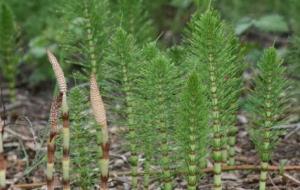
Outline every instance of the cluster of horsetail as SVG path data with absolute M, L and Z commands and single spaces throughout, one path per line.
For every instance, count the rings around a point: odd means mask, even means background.
M 78 13 L 83 19 L 80 26 L 87 39 L 75 38 L 75 33 L 69 28 L 64 31 L 67 37 L 60 47 L 63 53 L 59 61 L 49 49 L 47 54 L 55 75 L 59 92 L 54 96 L 50 111 L 50 127 L 47 148 L 46 185 L 48 190 L 55 190 L 55 173 L 57 169 L 55 163 L 61 161 L 62 183 L 63 190 L 70 190 L 75 184 L 72 160 L 79 154 L 72 154 L 73 133 L 72 118 L 73 107 L 68 104 L 73 95 L 69 91 L 63 68 L 64 63 L 75 62 L 83 68 L 78 80 L 89 83 L 88 107 L 94 116 L 95 125 L 99 128 L 95 131 L 100 138 L 96 152 L 99 170 L 97 184 L 80 183 L 81 189 L 91 189 L 96 186 L 103 190 L 109 189 L 110 147 L 109 123 L 123 124 L 128 130 L 126 136 L 127 147 L 131 154 L 129 160 L 130 168 L 130 189 L 149 189 L 152 178 L 158 179 L 163 190 L 175 189 L 175 176 L 181 175 L 187 182 L 187 190 L 196 190 L 206 173 L 213 173 L 212 190 L 222 190 L 222 173 L 233 170 L 260 170 L 259 189 L 265 190 L 268 171 L 300 170 L 300 166 L 288 166 L 284 167 L 269 165 L 274 150 L 285 130 L 277 126 L 285 124 L 286 108 L 289 102 L 288 90 L 290 86 L 283 63 L 275 48 L 271 47 L 265 50 L 257 66 L 258 71 L 248 96 L 242 98 L 243 84 L 243 74 L 246 69 L 244 50 L 233 30 L 220 17 L 219 13 L 210 7 L 203 13 L 196 12 L 192 17 L 184 37 L 184 43 L 175 49 L 181 54 L 176 57 L 174 52 L 161 50 L 156 41 L 151 42 L 151 24 L 143 15 L 138 22 L 143 23 L 143 27 L 132 29 L 131 22 L 125 22 L 123 16 L 130 13 L 121 10 L 120 25 L 112 31 L 112 36 L 103 28 L 107 27 L 106 12 L 108 1 L 104 0 L 100 5 L 94 0 L 81 2 L 75 0 L 68 4 L 65 19 L 73 21 Z M 248 132 L 260 157 L 260 165 L 236 165 L 235 157 L 236 140 L 238 131 L 237 115 L 241 107 L 241 99 L 246 99 L 249 122 Z M 0 117 L 0 189 L 7 189 L 6 176 L 6 164 L 3 146 L 4 121 Z M 110 121 L 108 115 L 113 111 L 121 122 Z M 57 158 L 58 146 L 62 149 L 61 160 Z M 132 8 L 141 14 L 141 8 Z M 208 161 L 212 161 L 212 167 L 208 166 Z M 79 179 L 85 181 L 84 177 L 79 175 Z M 150 166 L 158 166 L 155 171 Z M 139 157 L 144 157 L 141 164 Z M 106 14 L 99 15 L 99 11 Z

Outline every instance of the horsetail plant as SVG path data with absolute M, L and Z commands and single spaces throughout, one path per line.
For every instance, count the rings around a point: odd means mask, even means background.
M 113 27 L 107 27 L 108 23 L 110 26 L 111 24 L 108 20 L 110 13 L 109 5 L 109 1 L 105 0 L 100 1 L 96 0 L 63 0 L 61 5 L 63 14 L 63 21 L 66 26 L 65 31 L 63 32 L 65 40 L 61 43 L 64 48 L 64 59 L 73 64 L 81 66 L 84 73 L 84 77 L 86 81 L 89 81 L 89 78 L 91 70 L 96 74 L 98 79 L 103 79 L 103 73 L 104 71 L 102 61 L 103 61 L 104 51 L 107 48 L 109 35 L 110 30 L 109 29 Z
M 0 116 L 0 188 L 1 190 L 5 190 L 6 188 L 6 162 L 4 153 L 3 142 L 3 135 L 4 131 L 5 123 L 1 118 Z
M 71 174 L 77 174 L 72 176 L 74 181 L 74 187 L 79 187 L 84 190 L 92 189 L 99 180 L 95 176 L 99 175 L 99 171 L 95 169 L 95 165 L 97 165 L 100 151 L 99 148 L 99 143 L 91 140 L 92 139 L 98 140 L 97 138 L 99 135 L 101 130 L 95 122 L 90 122 L 89 112 L 88 111 L 90 106 L 89 101 L 89 89 L 81 85 L 77 85 L 69 90 L 68 98 L 70 107 L 72 107 L 72 112 L 70 112 L 70 120 L 72 128 L 71 133 L 71 143 L 70 147 L 72 151 L 71 150 L 70 156 L 72 160 Z
M 173 121 L 174 117 L 174 105 L 178 79 L 179 77 L 176 68 L 165 55 L 158 50 L 155 43 L 150 43 L 144 48 L 143 52 L 145 59 L 145 64 L 141 70 L 141 78 L 139 78 L 138 87 L 140 90 L 141 101 L 143 102 L 143 111 L 140 113 L 146 115 L 151 118 L 147 120 L 148 124 L 143 127 L 150 127 L 145 129 L 142 135 L 145 139 L 151 138 L 149 146 L 152 149 L 156 149 L 157 145 L 160 147 L 157 152 L 152 155 L 154 157 L 159 157 L 155 159 L 160 159 L 159 164 L 162 170 L 163 189 L 168 190 L 173 189 L 173 185 L 171 173 L 172 153 L 170 145 L 172 140 L 172 129 L 174 125 Z M 146 140 L 144 143 L 148 143 Z
M 58 133 L 57 129 L 58 125 L 58 119 L 59 111 L 61 104 L 62 98 L 62 94 L 59 94 L 52 102 L 50 112 L 50 123 L 51 127 L 50 134 L 47 145 L 47 160 L 48 158 L 47 167 L 47 189 L 50 190 L 54 190 L 54 172 L 55 154 L 56 148 L 55 141 L 57 137 Z
M 222 114 L 222 119 L 224 124 L 227 128 L 224 135 L 223 142 L 223 146 L 222 159 L 223 163 L 232 166 L 235 164 L 235 153 L 236 137 L 238 130 L 236 126 L 237 118 L 237 112 L 239 108 L 239 99 L 241 95 L 242 87 L 242 77 L 244 69 L 244 65 L 242 61 L 244 49 L 240 46 L 238 38 L 234 36 L 234 32 L 230 29 L 228 29 L 229 35 L 228 40 L 229 38 L 229 44 L 228 52 L 230 53 L 228 61 L 226 65 L 226 71 L 224 71 L 224 81 L 225 91 L 224 93 L 227 100 L 222 103 L 223 110 L 225 110 Z
M 12 11 L 8 5 L 3 1 L 0 1 L 0 56 L 0 68 L 2 69 L 2 73 L 5 79 L 7 80 L 9 89 L 10 97 L 13 101 L 16 97 L 16 79 L 17 71 L 18 57 L 16 51 L 17 51 L 16 44 L 16 34 L 17 34 L 15 21 L 14 20 L 14 16 Z
M 108 190 L 109 167 L 109 149 L 110 145 L 109 140 L 109 135 L 107 123 L 105 107 L 104 108 L 104 103 L 100 94 L 99 88 L 97 84 L 96 77 L 97 76 L 93 73 L 91 74 L 90 85 L 90 100 L 93 113 L 97 122 L 101 128 L 102 133 L 101 134 L 101 141 L 102 139 L 101 145 L 102 155 L 99 161 L 100 165 L 101 173 L 101 180 L 100 189 L 103 190 Z
M 237 44 L 233 42 L 233 34 L 229 31 L 224 22 L 222 22 L 219 15 L 210 8 L 203 14 L 195 14 L 190 25 L 190 38 L 188 38 L 188 51 L 189 62 L 196 67 L 196 69 L 201 77 L 201 81 L 206 84 L 206 90 L 209 102 L 209 108 L 213 139 L 212 142 L 212 156 L 214 163 L 214 189 L 218 190 L 222 189 L 221 175 L 222 169 L 221 165 L 226 162 L 226 157 L 224 161 L 224 150 L 226 156 L 227 142 L 227 133 L 229 124 L 226 120 L 230 116 L 227 116 L 227 111 L 231 109 L 235 110 L 236 106 L 231 107 L 236 103 L 236 87 L 235 82 L 237 75 L 240 71 L 237 62 Z
M 266 190 L 267 171 L 273 150 L 274 150 L 275 146 L 279 139 L 279 135 L 283 133 L 282 129 L 275 128 L 283 122 L 286 105 L 288 99 L 286 95 L 288 84 L 287 80 L 284 78 L 285 70 L 282 64 L 283 62 L 277 55 L 275 48 L 268 48 L 264 53 L 258 65 L 259 73 L 254 82 L 255 88 L 249 99 L 250 109 L 253 116 L 253 127 L 251 127 L 250 132 L 251 137 L 260 156 L 261 162 L 261 169 L 259 187 L 260 190 Z
M 121 94 L 113 100 L 119 103 L 121 108 L 118 113 L 123 117 L 124 123 L 129 129 L 129 132 L 127 136 L 129 141 L 129 147 L 131 154 L 130 158 L 131 168 L 131 189 L 137 189 L 138 182 L 137 178 L 138 162 L 138 135 L 137 128 L 140 127 L 136 124 L 138 123 L 136 113 L 136 90 L 135 86 L 141 60 L 140 59 L 139 51 L 136 44 L 134 37 L 121 28 L 117 28 L 117 30 L 113 36 L 110 46 L 107 59 L 108 66 L 107 71 L 110 71 L 108 76 L 105 77 L 106 80 L 120 85 L 118 87 L 113 89 L 113 93 Z
M 180 103 L 179 110 L 178 134 L 181 149 L 184 153 L 185 166 L 187 173 L 188 190 L 196 190 L 197 185 L 200 175 L 200 170 L 206 168 L 206 160 L 208 144 L 207 138 L 209 133 L 208 122 L 208 115 L 207 98 L 205 94 L 204 87 L 199 80 L 197 74 L 193 72 L 189 77 L 187 81 L 186 87 L 184 88 Z
M 69 118 L 69 110 L 67 100 L 67 86 L 64 74 L 62 69 L 59 63 L 54 55 L 49 51 L 47 51 L 49 61 L 51 64 L 57 80 L 60 92 L 62 95 L 62 113 L 63 127 L 62 131 L 63 135 L 63 156 L 62 160 L 63 174 L 63 189 L 65 190 L 69 190 L 70 188 L 70 160 L 69 155 L 70 139 Z

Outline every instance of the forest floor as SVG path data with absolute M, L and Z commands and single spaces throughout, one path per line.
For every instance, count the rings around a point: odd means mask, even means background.
M 4 139 L 4 145 L 8 163 L 8 171 L 7 175 L 8 181 L 12 185 L 11 189 L 41 189 L 45 189 L 45 163 L 42 158 L 45 156 L 48 127 L 48 120 L 51 98 L 45 90 L 37 94 L 33 94 L 28 91 L 23 89 L 19 89 L 17 100 L 12 103 L 6 102 L 6 121 L 8 126 L 5 128 Z M 111 171 L 110 187 L 115 190 L 120 189 L 125 190 L 130 189 L 130 178 L 127 176 L 130 170 L 128 160 L 130 153 L 124 149 L 124 142 L 123 133 L 127 130 L 123 127 L 111 126 L 110 131 L 111 139 L 112 143 L 111 148 L 111 159 L 110 163 Z M 279 165 L 281 160 L 287 160 L 286 165 L 300 165 L 300 130 L 295 130 L 297 126 L 292 124 L 289 129 L 286 136 L 282 138 L 273 156 L 271 165 Z M 236 149 L 237 155 L 236 159 L 238 165 L 259 165 L 259 160 L 246 130 L 247 124 L 247 119 L 242 113 L 238 116 L 239 120 L 239 128 L 238 139 Z M 224 189 L 249 190 L 258 188 L 259 173 L 256 171 L 232 171 L 223 173 L 222 178 L 224 182 Z M 285 172 L 285 176 L 277 174 L 279 172 L 269 172 L 268 181 L 269 190 L 300 190 L 300 171 L 296 172 Z M 212 185 L 212 175 L 207 174 L 198 189 L 202 190 L 211 189 Z M 186 184 L 182 179 L 182 175 L 176 178 L 177 185 L 176 189 L 185 189 Z M 159 189 L 159 180 L 152 180 L 151 189 Z M 140 155 L 140 171 L 142 171 L 142 164 L 143 160 L 142 155 Z M 3 94 L 7 97 L 7 92 L 5 89 Z M 58 184 L 60 179 L 56 179 Z

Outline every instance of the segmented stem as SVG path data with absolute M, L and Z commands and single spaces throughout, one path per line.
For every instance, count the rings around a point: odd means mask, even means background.
M 197 134 L 195 120 L 195 116 L 191 116 L 191 124 L 188 130 L 189 130 L 189 152 L 187 162 L 188 160 L 188 190 L 196 190 L 197 184 L 197 170 L 198 172 L 197 163 L 197 155 L 196 151 L 197 145 L 197 139 L 198 139 L 196 135 Z M 191 109 L 193 109 L 192 107 Z
M 267 173 L 268 165 L 268 163 L 266 162 L 262 162 L 261 165 L 261 169 L 260 176 L 259 181 L 260 179 L 259 184 L 259 190 L 265 190 L 266 188 L 266 183 L 268 171 Z
M 138 181 L 137 175 L 138 169 L 138 160 L 137 143 L 138 145 L 136 131 L 134 125 L 135 125 L 133 117 L 133 103 L 131 90 L 132 92 L 132 90 L 128 80 L 128 71 L 127 67 L 124 62 L 121 63 L 122 67 L 123 81 L 124 82 L 123 86 L 124 94 L 125 92 L 126 108 L 127 122 L 128 122 L 130 143 L 131 159 L 130 157 L 131 164 L 132 184 L 132 190 L 137 189 Z
M 228 161 L 228 165 L 233 166 L 235 165 L 235 149 L 236 141 L 236 137 L 238 130 L 239 129 L 235 126 L 231 126 L 231 127 L 228 134 L 228 154 L 229 158 Z
M 70 158 L 69 154 L 70 150 L 70 141 L 69 116 L 69 111 L 67 101 L 67 97 L 66 93 L 64 93 L 62 99 L 62 110 L 63 128 L 63 152 L 63 158 L 62 162 L 63 172 L 63 189 L 66 190 L 70 190 Z
M 96 54 L 95 45 L 94 36 L 92 30 L 92 26 L 90 18 L 88 6 L 86 0 L 85 3 L 85 8 L 84 12 L 86 20 L 86 28 L 88 43 L 88 47 L 89 55 L 91 62 L 92 73 L 96 73 Z
M 270 140 L 271 136 L 271 130 L 273 122 L 274 114 L 272 110 L 272 105 L 273 107 L 272 101 L 276 101 L 272 99 L 272 84 L 271 86 L 272 81 L 272 77 L 269 73 L 266 78 L 266 86 L 267 92 L 264 98 L 264 104 L 266 113 L 265 114 L 265 119 L 263 129 L 263 142 L 261 160 L 261 169 L 259 187 L 260 190 L 265 190 L 266 186 L 267 174 L 268 161 L 270 160 L 270 148 L 271 144 Z
M 222 188 L 221 172 L 222 172 L 221 166 L 222 162 L 222 152 L 221 137 L 221 133 L 220 126 L 221 128 L 220 116 L 219 105 L 217 91 L 216 76 L 215 71 L 215 67 L 213 64 L 214 60 L 213 55 L 210 54 L 208 60 L 209 58 L 209 67 L 210 83 L 210 87 L 212 103 L 212 113 L 213 133 L 213 150 L 214 170 L 214 190 L 221 190 Z
M 6 190 L 6 162 L 4 153 L 3 142 L 3 138 L 4 126 L 5 124 L 0 117 L 0 190 Z
M 229 154 L 228 156 L 228 152 L 229 147 L 228 142 L 228 138 L 226 133 L 224 134 L 223 134 L 221 139 L 222 143 L 221 142 L 222 146 L 222 162 L 223 164 L 227 164 Z
M 59 108 L 60 108 L 62 99 L 62 95 L 60 92 L 60 95 L 53 100 L 51 105 L 50 114 L 50 123 L 51 127 L 50 134 L 47 145 L 47 161 L 48 159 L 47 166 L 47 189 L 50 190 L 54 190 L 54 175 L 53 177 L 54 172 L 55 152 L 56 147 L 55 146 L 55 140 L 57 136 L 57 124 Z
M 161 116 L 158 121 L 157 120 L 161 135 L 160 138 L 161 143 L 162 161 L 162 167 L 163 171 L 162 172 L 164 184 L 163 189 L 166 190 L 172 190 L 173 188 L 171 175 L 169 153 L 170 149 L 169 151 L 168 133 L 167 126 L 166 120 L 167 122 L 167 118 L 165 118 L 167 113 L 161 113 L 162 116 Z M 162 81 L 160 79 L 158 86 L 158 92 L 159 90 L 158 97 L 158 104 L 160 105 L 156 105 L 161 107 L 160 111 L 166 112 L 165 99 L 163 93 L 162 95 L 163 92 L 161 84 L 162 84 Z

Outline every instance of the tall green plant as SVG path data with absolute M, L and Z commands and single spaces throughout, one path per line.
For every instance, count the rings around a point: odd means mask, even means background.
M 71 133 L 71 143 L 70 147 L 72 151 L 70 156 L 73 161 L 73 166 L 71 169 L 72 173 L 77 175 L 72 176 L 75 181 L 75 186 L 79 187 L 84 190 L 92 189 L 96 183 L 96 178 L 98 171 L 93 169 L 98 161 L 99 153 L 98 143 L 91 142 L 91 139 L 97 139 L 97 128 L 93 122 L 89 122 L 88 111 L 88 94 L 84 88 L 77 86 L 70 90 L 69 99 L 71 109 L 72 107 L 72 111 L 70 114 L 70 122 L 73 127 Z
M 108 64 L 106 68 L 109 74 L 105 76 L 105 81 L 111 82 L 109 86 L 113 86 L 113 88 L 109 89 L 110 93 L 115 93 L 120 95 L 113 98 L 113 99 L 117 104 L 121 105 L 121 109 L 118 110 L 118 114 L 122 116 L 123 122 L 129 129 L 128 137 L 131 154 L 130 163 L 131 161 L 132 189 L 136 189 L 138 184 L 137 178 L 138 154 L 138 147 L 139 141 L 137 129 L 143 126 L 139 126 L 137 119 L 136 86 L 136 81 L 142 61 L 140 55 L 140 51 L 137 47 L 136 41 L 134 37 L 121 28 L 118 28 L 113 36 L 111 41 L 109 50 L 110 50 L 107 54 L 106 60 Z
M 193 17 L 190 26 L 187 51 L 188 59 L 189 63 L 195 66 L 204 85 L 206 84 L 207 94 L 209 101 L 209 106 L 211 125 L 213 132 L 212 149 L 213 147 L 212 157 L 214 161 L 214 189 L 217 190 L 222 189 L 221 178 L 221 164 L 227 160 L 222 158 L 222 153 L 226 155 L 228 130 L 234 119 L 229 120 L 232 122 L 225 121 L 229 118 L 233 118 L 236 107 L 237 96 L 235 91 L 239 90 L 235 80 L 239 80 L 240 74 L 240 68 L 238 64 L 238 54 L 239 48 L 236 42 L 234 44 L 234 36 L 225 23 L 221 21 L 220 17 L 214 10 L 208 10 L 203 15 L 197 14 Z
M 279 140 L 279 136 L 283 132 L 275 126 L 282 124 L 284 118 L 285 106 L 288 101 L 286 94 L 287 92 L 287 81 L 285 78 L 285 69 L 282 64 L 283 62 L 278 56 L 275 48 L 268 48 L 264 53 L 258 65 L 259 73 L 254 82 L 255 88 L 249 99 L 250 106 L 253 119 L 253 126 L 250 130 L 251 137 L 260 156 L 261 162 L 261 170 L 259 188 L 261 190 L 266 190 L 267 170 L 271 156 L 276 144 Z
M 241 95 L 242 85 L 242 75 L 244 71 L 245 65 L 243 62 L 243 48 L 239 45 L 239 40 L 235 35 L 234 37 L 234 32 L 230 29 L 228 29 L 228 45 L 227 49 L 228 53 L 228 60 L 226 63 L 224 73 L 224 91 L 225 101 L 223 101 L 222 106 L 223 111 L 222 116 L 222 122 L 227 128 L 224 135 L 223 146 L 222 158 L 224 163 L 231 165 L 235 165 L 235 152 L 236 138 L 238 130 L 236 125 L 237 121 L 237 112 L 239 108 L 239 99 Z
M 192 73 L 189 77 L 186 86 L 183 91 L 179 108 L 179 120 L 177 128 L 177 134 L 179 141 L 180 146 L 183 153 L 185 162 L 184 166 L 187 171 L 188 190 L 196 190 L 197 184 L 201 173 L 200 172 L 199 168 L 202 169 L 206 167 L 206 159 L 207 153 L 208 143 L 207 139 L 209 135 L 208 120 L 208 114 L 207 97 L 205 96 L 205 92 L 204 85 L 200 81 L 196 73 Z
M 158 50 L 155 43 L 151 43 L 146 46 L 143 51 L 143 54 L 145 58 L 145 64 L 141 71 L 141 78 L 139 78 L 138 86 L 140 95 L 140 100 L 143 106 L 141 113 L 142 115 L 146 115 L 143 133 L 141 137 L 148 139 L 143 143 L 151 143 L 145 146 L 152 148 L 150 149 L 157 150 L 151 157 L 159 160 L 158 164 L 160 165 L 162 170 L 163 188 L 167 190 L 172 189 L 173 187 L 171 172 L 172 157 L 171 156 L 171 146 L 174 123 L 172 122 L 174 118 L 174 112 L 177 90 L 178 77 L 178 72 L 176 68 L 165 55 Z
M 15 91 L 16 85 L 17 65 L 19 60 L 18 60 L 16 44 L 16 26 L 14 18 L 14 15 L 12 11 L 8 5 L 2 1 L 0 1 L 0 56 L 0 67 L 2 71 L 2 76 L 7 80 L 11 98 L 12 98 L 13 101 L 16 97 L 16 89 Z

